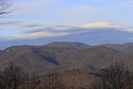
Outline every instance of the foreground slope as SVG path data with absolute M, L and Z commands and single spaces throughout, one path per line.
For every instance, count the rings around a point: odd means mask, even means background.
M 74 48 L 58 47 L 39 46 L 12 46 L 14 47 L 10 47 L 0 52 L 0 68 L 3 69 L 6 65 L 7 67 L 8 63 L 12 61 L 13 62 L 27 70 L 27 71 L 32 72 L 40 73 L 44 72 L 57 71 L 69 69 L 74 69 L 87 70 L 91 70 L 89 69 L 93 68 L 88 66 L 99 67 L 104 67 L 108 65 L 110 63 L 116 61 L 120 61 L 121 59 L 125 54 L 119 52 L 115 50 L 102 46 L 93 47 L 85 49 L 82 49 L 78 50 Z
M 51 68 L 53 68 L 60 65 L 56 59 L 56 57 L 55 59 L 56 53 L 61 52 L 67 50 L 74 50 L 72 49 L 66 48 L 62 48 L 58 49 L 60 48 L 49 47 L 45 47 L 41 46 L 42 47 L 28 46 L 13 46 L 15 47 L 10 47 L 2 51 L 0 55 L 0 68 L 3 68 L 11 61 L 19 65 L 25 69 L 32 71 L 35 71 L 43 69 L 43 70 L 46 69 L 44 70 Z

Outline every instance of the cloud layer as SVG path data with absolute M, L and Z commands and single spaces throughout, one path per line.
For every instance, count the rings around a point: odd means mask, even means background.
M 34 27 L 38 27 L 43 26 L 43 25 L 36 23 L 29 23 L 31 24 L 27 24 L 22 27 L 30 27 L 28 28 Z
M 109 30 L 124 31 L 125 31 L 129 32 L 129 28 L 127 27 L 125 27 L 113 24 L 114 23 L 104 22 L 100 22 L 96 23 L 92 23 L 79 26 L 68 26 L 62 25 L 54 26 L 44 27 L 35 29 L 31 29 L 27 30 L 21 32 L 22 36 L 16 38 L 19 39 L 30 39 L 43 38 L 56 37 L 60 37 L 70 35 L 83 33 L 88 32 L 100 31 Z

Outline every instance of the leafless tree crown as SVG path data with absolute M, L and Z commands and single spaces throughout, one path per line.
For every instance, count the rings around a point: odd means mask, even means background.
M 0 16 L 4 14 L 10 13 L 11 12 L 7 10 L 12 4 L 14 1 L 15 0 L 0 0 Z

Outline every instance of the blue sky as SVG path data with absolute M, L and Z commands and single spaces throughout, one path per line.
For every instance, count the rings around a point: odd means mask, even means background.
M 120 43 L 132 42 L 133 40 L 133 25 L 132 27 L 133 21 L 133 0 L 70 0 L 19 0 L 15 0 L 14 4 L 7 10 L 12 11 L 12 13 L 5 15 L 3 15 L 0 19 L 1 23 L 0 28 L 0 43 L 5 42 L 9 42 L 10 45 L 33 44 L 41 45 L 54 41 L 75 41 L 82 42 L 87 44 L 94 45 L 108 43 Z

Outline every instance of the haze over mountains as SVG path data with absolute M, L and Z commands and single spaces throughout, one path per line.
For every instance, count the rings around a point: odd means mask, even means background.
M 118 44 L 107 44 L 95 46 L 92 46 L 77 42 L 54 42 L 41 46 L 33 46 L 27 45 L 17 46 L 13 46 L 6 49 L 0 51 L 0 68 L 3 69 L 6 65 L 7 67 L 8 63 L 12 61 L 13 62 L 30 72 L 42 73 L 58 71 L 70 69 L 78 69 L 84 71 L 93 71 L 98 69 L 96 68 L 103 68 L 109 65 L 110 63 L 115 62 L 119 62 L 123 61 L 124 63 L 132 68 L 133 68 L 132 64 L 133 62 L 132 57 L 133 59 L 133 53 L 132 55 L 133 50 L 132 49 L 133 43 L 127 43 L 122 45 Z

